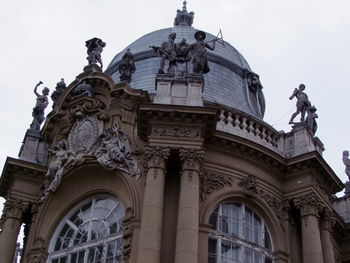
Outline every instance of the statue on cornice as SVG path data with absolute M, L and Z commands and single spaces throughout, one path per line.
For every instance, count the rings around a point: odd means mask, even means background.
M 167 59 L 169 63 L 167 73 L 172 74 L 174 74 L 174 72 L 176 64 L 176 46 L 174 42 L 176 38 L 176 33 L 171 33 L 170 35 L 169 33 L 168 41 L 163 42 L 160 47 L 156 46 L 151 46 L 151 47 L 157 54 L 157 55 L 161 57 L 160 66 L 158 73 L 161 74 L 165 74 L 164 70 L 165 62 Z
M 289 98 L 291 101 L 294 97 L 298 99 L 297 100 L 296 106 L 297 110 L 291 117 L 289 124 L 294 124 L 294 119 L 298 114 L 302 114 L 301 115 L 300 121 L 303 122 L 305 121 L 305 114 L 310 106 L 311 106 L 311 104 L 306 93 L 304 92 L 305 88 L 305 85 L 300 83 L 299 88 L 295 88 L 294 92 L 293 93 Z
M 100 65 L 101 69 L 103 68 L 103 62 L 102 64 L 101 54 L 103 50 L 103 49 L 106 45 L 107 44 L 100 39 L 95 37 L 93 39 L 87 40 L 85 45 L 87 48 L 87 52 L 88 56 L 87 59 L 89 63 L 89 65 L 92 64 L 97 64 L 97 61 Z
M 44 115 L 44 111 L 45 109 L 48 105 L 48 98 L 49 90 L 46 86 L 44 88 L 41 95 L 37 92 L 37 87 L 44 83 L 40 81 L 35 87 L 34 90 L 35 95 L 37 96 L 36 103 L 35 107 L 33 108 L 32 117 L 33 115 L 33 120 L 30 126 L 31 129 L 36 130 L 40 130 L 40 126 L 44 120 L 45 119 Z
M 56 102 L 60 97 L 64 90 L 67 88 L 65 82 L 63 78 L 60 79 L 62 80 L 58 82 L 55 89 L 51 95 L 51 98 L 53 102 L 53 106 L 54 106 Z
M 134 61 L 133 55 L 129 48 L 127 50 L 124 55 L 123 54 L 122 60 L 118 67 L 118 70 L 120 74 L 120 79 L 123 83 L 124 82 L 130 83 L 131 81 L 132 74 L 136 71 L 136 67 Z

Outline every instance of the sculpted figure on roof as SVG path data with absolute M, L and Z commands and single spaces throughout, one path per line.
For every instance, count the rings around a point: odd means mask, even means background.
M 171 33 L 170 35 L 169 33 L 168 41 L 163 42 L 160 47 L 155 46 L 151 46 L 153 49 L 157 54 L 157 55 L 161 57 L 160 65 L 158 73 L 161 74 L 165 74 L 164 70 L 165 62 L 167 59 L 169 64 L 167 71 L 167 73 L 172 74 L 174 73 L 174 71 L 176 64 L 176 46 L 174 42 L 176 38 L 176 33 Z
M 349 182 L 350 180 L 350 166 L 349 151 L 343 151 L 343 162 L 345 166 L 345 172 L 348 177 Z
M 208 43 L 210 42 L 204 42 L 206 36 L 205 32 L 201 31 L 197 31 L 194 36 L 196 40 L 196 42 L 191 45 L 192 55 L 193 73 L 199 75 L 205 74 L 209 72 L 210 70 L 208 63 L 206 48 L 210 50 L 214 50 L 216 41 L 212 41 L 212 45 L 211 47 Z
M 92 64 L 97 64 L 97 61 L 100 65 L 101 69 L 103 68 L 103 62 L 102 64 L 101 54 L 106 44 L 105 42 L 104 42 L 100 39 L 95 37 L 89 40 L 87 40 L 85 45 L 87 48 L 87 52 L 88 56 L 87 59 L 89 63 L 89 65 Z
M 311 105 L 311 104 L 306 93 L 304 92 L 305 88 L 305 85 L 300 83 L 299 88 L 295 88 L 294 92 L 293 93 L 289 98 L 291 101 L 294 97 L 298 99 L 297 100 L 296 106 L 297 110 L 291 117 L 289 124 L 293 124 L 294 123 L 294 119 L 297 115 L 301 113 L 301 116 L 300 121 L 303 122 L 305 121 L 305 114 L 307 111 L 308 107 L 312 106 Z
M 31 129 L 36 130 L 40 130 L 40 126 L 44 120 L 45 119 L 44 115 L 44 111 L 45 109 L 48 105 L 48 99 L 49 89 L 45 86 L 43 90 L 41 95 L 37 92 L 37 88 L 43 83 L 41 81 L 35 86 L 34 91 L 35 95 L 37 96 L 36 103 L 35 107 L 33 108 L 32 117 L 33 115 L 33 120 L 30 126 Z

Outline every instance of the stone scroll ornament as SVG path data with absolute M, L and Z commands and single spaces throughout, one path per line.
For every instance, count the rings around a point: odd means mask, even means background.
M 33 119 L 32 123 L 30 124 L 30 128 L 33 130 L 40 130 L 40 126 L 43 122 L 45 120 L 44 113 L 45 108 L 48 106 L 48 99 L 49 89 L 45 86 L 43 90 L 41 95 L 37 92 L 37 88 L 44 82 L 40 81 L 34 88 L 34 92 L 37 98 L 36 99 L 36 104 L 34 108 L 32 113 Z
M 95 155 L 99 163 L 105 168 L 109 170 L 120 170 L 130 174 L 136 179 L 140 178 L 141 173 L 136 160 L 133 156 L 130 147 L 128 136 L 121 130 L 117 124 L 115 124 L 110 128 L 106 129 L 104 133 L 100 138 L 100 148 L 96 151 Z

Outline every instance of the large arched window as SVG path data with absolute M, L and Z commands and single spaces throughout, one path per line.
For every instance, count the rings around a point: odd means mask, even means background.
M 212 230 L 209 235 L 208 263 L 271 263 L 273 262 L 271 253 L 272 247 L 270 236 L 264 221 L 255 211 L 244 204 L 233 202 L 225 202 L 220 204 L 210 216 L 210 224 L 212 224 Z
M 123 206 L 117 199 L 107 196 L 97 196 L 84 201 L 74 208 L 60 223 L 56 230 L 50 243 L 49 252 L 48 263 L 114 263 L 121 262 L 122 242 L 122 232 L 121 221 L 124 216 L 124 210 Z

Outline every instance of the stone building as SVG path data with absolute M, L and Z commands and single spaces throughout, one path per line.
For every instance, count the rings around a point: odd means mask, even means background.
M 0 246 L 0 263 L 12 263 L 15 254 L 17 238 L 23 224 L 25 236 L 21 262 L 50 262 L 55 263 L 74 262 L 187 263 L 235 263 L 239 262 L 260 263 L 331 263 L 350 262 L 350 197 L 335 199 L 334 194 L 342 190 L 344 185 L 322 157 L 323 145 L 306 123 L 295 124 L 291 132 L 277 131 L 263 120 L 265 103 L 258 75 L 253 72 L 244 58 L 234 47 L 221 39 L 192 27 L 194 13 L 187 12 L 186 5 L 177 13 L 173 27 L 155 31 L 141 37 L 115 56 L 105 71 L 99 66 L 103 42 L 96 38 L 88 41 L 89 65 L 66 88 L 62 79 L 58 86 L 53 107 L 41 129 L 28 129 L 18 159 L 7 157 L 0 183 L 0 194 L 6 201 L 1 219 Z M 167 50 L 176 51 L 173 57 Z M 216 43 L 214 50 L 209 50 Z

